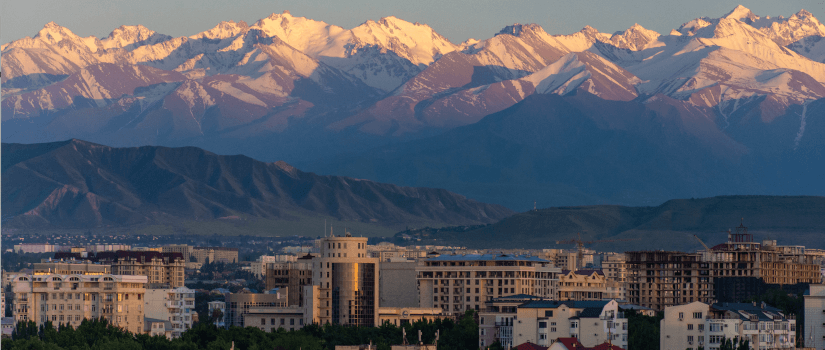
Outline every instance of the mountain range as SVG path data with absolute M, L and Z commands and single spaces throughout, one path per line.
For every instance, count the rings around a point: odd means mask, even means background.
M 740 5 L 724 16 L 691 19 L 664 35 L 635 24 L 622 32 L 602 33 L 590 26 L 569 35 L 552 35 L 536 24 L 510 24 L 489 38 L 454 44 L 428 26 L 388 17 L 349 29 L 289 14 L 273 14 L 252 24 L 223 21 L 213 29 L 187 37 L 171 37 L 140 26 L 120 26 L 106 38 L 81 37 L 52 22 L 35 35 L 2 45 L 2 137 L 4 142 L 29 143 L 61 141 L 76 138 L 116 147 L 151 145 L 200 147 L 219 154 L 242 154 L 265 161 L 284 160 L 308 170 L 410 186 L 444 188 L 476 199 L 523 211 L 537 202 L 544 206 L 604 203 L 651 205 L 673 198 L 712 196 L 722 194 L 825 194 L 819 175 L 824 171 L 823 145 L 825 98 L 825 25 L 804 9 L 789 17 L 761 17 Z
M 395 229 L 409 224 L 430 225 L 459 225 L 493 223 L 513 213 L 502 206 L 480 203 L 441 189 L 403 187 L 352 178 L 318 175 L 301 171 L 284 162 L 264 163 L 245 156 L 221 156 L 194 147 L 172 148 L 149 146 L 134 148 L 114 148 L 78 140 L 39 144 L 2 144 L 2 214 L 4 228 L 33 229 L 57 229 L 120 228 L 130 226 L 165 224 L 180 221 L 242 220 L 248 218 L 276 219 L 319 223 L 326 219 L 344 222 L 373 224 Z

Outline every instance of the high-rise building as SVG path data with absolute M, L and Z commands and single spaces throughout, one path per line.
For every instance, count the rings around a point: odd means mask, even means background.
M 367 256 L 367 237 L 353 237 L 348 233 L 344 236 L 333 236 L 320 239 L 320 254 L 312 259 L 313 269 L 312 283 L 317 286 L 317 299 L 312 297 L 310 308 L 317 310 L 320 324 L 328 323 L 364 326 L 378 326 L 379 288 L 379 260 Z
M 526 294 L 551 299 L 555 297 L 560 269 L 552 266 L 551 262 L 535 257 L 492 254 L 482 255 L 443 255 L 421 261 L 417 269 L 419 300 L 419 306 L 440 308 L 449 314 L 459 315 L 470 309 L 478 311 L 483 309 L 486 301 L 501 297 L 522 294 Z
M 630 303 L 660 311 L 666 307 L 699 301 L 709 304 L 713 299 L 713 281 L 711 277 L 709 263 L 702 262 L 700 254 L 666 251 L 626 252 L 628 269 L 627 296 Z
M 820 272 L 822 260 L 822 255 L 806 253 L 803 246 L 780 246 L 773 241 L 754 242 L 746 227 L 740 224 L 735 233 L 728 232 L 727 242 L 708 248 L 697 253 L 670 252 L 658 251 L 627 252 L 628 284 L 628 299 L 632 303 L 662 311 L 666 307 L 699 301 L 710 304 L 716 298 L 715 285 L 726 285 L 725 295 L 745 295 L 748 291 L 737 287 L 737 285 L 748 286 L 747 279 L 758 279 L 767 284 L 786 285 L 821 283 L 822 277 Z M 724 283 L 723 279 L 733 279 L 735 283 Z
M 147 276 L 137 276 L 102 274 L 97 275 L 19 274 L 12 277 L 12 289 L 15 295 L 14 308 L 14 321 L 35 321 L 39 326 L 50 320 L 54 324 L 68 324 L 78 327 L 83 319 L 105 318 L 113 325 L 135 333 L 141 333 L 144 329 L 144 308 L 143 301 Z

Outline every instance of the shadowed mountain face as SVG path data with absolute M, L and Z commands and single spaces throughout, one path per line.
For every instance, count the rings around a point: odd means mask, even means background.
M 513 213 L 504 207 L 480 203 L 441 189 L 402 187 L 351 178 L 317 175 L 300 171 L 283 162 L 265 163 L 243 156 L 221 156 L 192 147 L 178 148 L 152 147 L 128 148 L 114 148 L 77 140 L 64 142 L 26 145 L 3 143 L 2 148 L 2 217 L 6 227 L 86 228 L 154 223 L 172 219 L 205 220 L 231 216 L 242 216 L 285 219 L 316 215 L 330 216 L 340 220 L 392 225 L 409 223 L 464 224 L 492 223 Z
M 534 248 L 576 248 L 571 245 L 557 245 L 556 241 L 576 238 L 580 232 L 584 241 L 611 240 L 617 241 L 591 244 L 586 247 L 604 251 L 645 250 L 676 250 L 691 251 L 703 248 L 693 235 L 698 235 L 709 247 L 727 241 L 727 231 L 743 223 L 758 242 L 764 239 L 778 240 L 778 244 L 793 245 L 804 245 L 808 248 L 823 249 L 825 244 L 821 237 L 825 232 L 825 197 L 797 196 L 721 196 L 712 198 L 671 200 L 654 207 L 631 207 L 606 205 L 571 207 L 560 207 L 535 210 L 514 215 L 494 224 L 471 230 L 446 228 L 429 234 L 428 238 L 436 238 L 443 243 L 465 245 L 471 247 Z

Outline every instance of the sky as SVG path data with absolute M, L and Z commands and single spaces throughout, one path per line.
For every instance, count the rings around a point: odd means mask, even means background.
M 371 19 L 375 20 L 392 15 L 407 21 L 427 24 L 454 43 L 459 43 L 471 38 L 482 40 L 488 38 L 505 26 L 515 23 L 538 23 L 550 34 L 568 34 L 581 30 L 586 24 L 606 33 L 624 30 L 635 23 L 664 34 L 690 20 L 699 17 L 720 17 L 740 3 L 760 16 L 792 15 L 803 8 L 811 12 L 819 19 L 825 21 L 825 0 L 755 0 L 746 2 L 722 0 L 694 0 L 690 1 L 656 0 L 381 0 L 322 1 L 316 0 L 286 1 L 244 0 L 229 1 L 193 0 L 8 0 L 0 3 L 0 42 L 5 43 L 28 36 L 34 36 L 46 23 L 53 21 L 82 36 L 106 37 L 117 26 L 141 24 L 157 32 L 174 36 L 188 36 L 210 29 L 223 20 L 245 21 L 250 24 L 273 13 L 279 13 L 288 10 L 295 16 L 312 18 L 349 29 Z

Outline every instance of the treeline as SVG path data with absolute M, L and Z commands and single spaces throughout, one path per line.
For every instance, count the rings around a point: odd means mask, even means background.
M 56 329 L 49 321 L 39 327 L 34 322 L 18 323 L 11 339 L 2 339 L 2 349 L 49 350 L 106 350 L 110 349 L 127 350 L 193 350 L 197 349 L 218 350 L 228 350 L 233 346 L 237 350 L 334 350 L 336 345 L 348 345 L 373 344 L 377 350 L 390 350 L 391 345 L 401 344 L 404 329 L 409 343 L 414 344 L 418 342 L 418 331 L 422 330 L 422 339 L 425 344 L 433 344 L 437 330 L 439 334 L 438 346 L 440 350 L 461 350 L 478 348 L 478 327 L 472 311 L 468 311 L 458 322 L 449 319 L 430 322 L 420 321 L 400 327 L 388 324 L 378 327 L 357 327 L 326 324 L 322 326 L 312 324 L 294 332 L 281 329 L 268 333 L 254 327 L 231 327 L 227 329 L 219 328 L 210 323 L 202 322 L 185 332 L 179 339 L 169 340 L 162 336 L 151 337 L 145 334 L 133 334 L 111 325 L 105 319 L 85 320 L 76 329 L 68 325 L 59 325 Z

